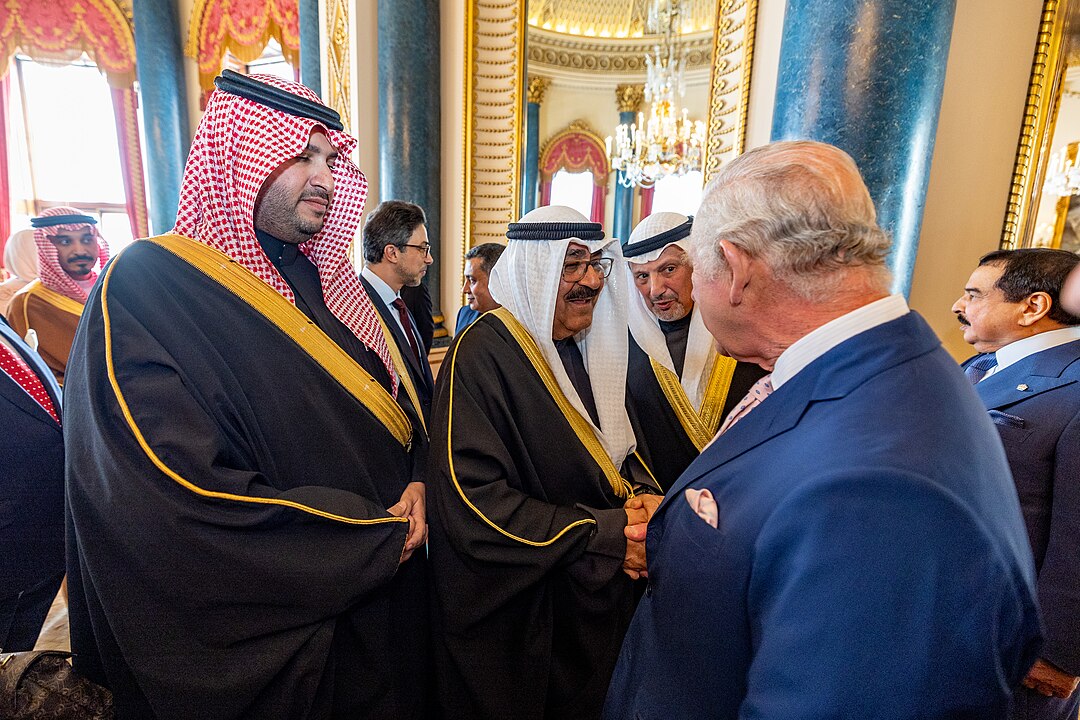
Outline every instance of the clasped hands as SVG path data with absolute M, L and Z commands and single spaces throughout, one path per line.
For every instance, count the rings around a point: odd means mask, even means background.
M 647 532 L 647 524 L 664 497 L 646 494 L 633 496 L 624 505 L 624 510 L 627 514 L 628 520 L 624 533 L 627 539 L 623 570 L 632 579 L 636 580 L 642 577 L 647 577 L 645 540 Z

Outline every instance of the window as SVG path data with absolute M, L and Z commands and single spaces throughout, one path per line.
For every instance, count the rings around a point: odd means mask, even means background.
M 590 171 L 572 173 L 565 170 L 558 170 L 552 178 L 551 188 L 550 205 L 568 206 L 578 211 L 587 218 L 591 217 L 594 188 L 594 174 Z
M 651 212 L 674 212 L 689 216 L 697 213 L 703 193 L 703 175 L 701 171 L 693 171 L 682 175 L 670 175 L 660 178 L 656 183 Z
M 29 227 L 29 218 L 52 206 L 69 205 L 100 218 L 100 230 L 114 253 L 132 240 L 127 211 L 111 90 L 105 78 L 89 60 L 60 66 L 47 65 L 17 56 L 11 74 L 11 112 L 8 145 L 13 228 Z

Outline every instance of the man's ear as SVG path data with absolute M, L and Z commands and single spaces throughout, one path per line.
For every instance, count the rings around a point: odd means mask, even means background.
M 381 262 L 387 262 L 396 263 L 400 252 L 399 248 L 391 243 L 389 243 L 383 246 L 383 252 Z
M 733 307 L 741 304 L 745 288 L 749 285 L 752 260 L 751 256 L 738 246 L 726 240 L 721 240 L 719 244 L 731 274 L 731 282 L 729 292 L 729 302 Z
M 1052 305 L 1052 301 L 1048 293 L 1042 292 L 1035 292 L 1028 296 L 1025 300 L 1021 310 L 1021 315 L 1018 323 L 1024 327 L 1030 327 L 1046 316 L 1050 312 Z

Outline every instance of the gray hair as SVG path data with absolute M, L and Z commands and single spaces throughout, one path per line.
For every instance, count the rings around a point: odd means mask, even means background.
M 812 141 L 786 141 L 755 148 L 729 162 L 707 186 L 691 234 L 691 253 L 697 273 L 712 279 L 728 269 L 718 242 L 725 240 L 765 263 L 776 277 L 798 295 L 808 300 L 819 300 L 835 292 L 847 269 L 861 267 L 870 270 L 871 281 L 885 291 L 890 279 L 885 263 L 891 239 L 877 224 L 872 200 L 852 157 L 834 146 Z

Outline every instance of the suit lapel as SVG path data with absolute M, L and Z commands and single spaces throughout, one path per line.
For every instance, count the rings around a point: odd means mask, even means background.
M 1033 397 L 1043 392 L 1072 383 L 1073 379 L 1061 377 L 1065 369 L 1074 362 L 1080 362 L 1080 341 L 1073 341 L 1034 354 L 977 383 L 974 387 L 987 409 L 998 409 Z
M 679 494 L 687 485 L 771 439 L 795 427 L 812 404 L 842 398 L 864 382 L 890 368 L 939 347 L 940 342 L 922 318 L 912 311 L 905 316 L 863 332 L 831 349 L 816 359 L 773 393 L 704 451 L 689 467 L 668 492 L 668 496 Z
M 0 333 L 9 344 L 13 346 L 35 373 L 44 386 L 58 412 L 61 406 L 61 396 L 59 388 L 52 373 L 36 353 L 32 352 L 11 328 L 4 322 L 0 321 Z M 60 427 L 48 412 L 12 379 L 4 373 L 0 373 L 0 395 L 31 416 L 48 424 L 59 431 Z
M 413 377 L 422 379 L 430 391 L 431 383 L 430 374 L 425 372 L 423 368 L 419 365 L 408 339 L 401 330 L 396 311 L 388 307 L 367 279 L 360 274 L 360 279 L 372 302 L 376 309 L 380 314 L 398 346 L 400 352 L 412 371 Z

